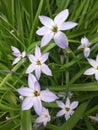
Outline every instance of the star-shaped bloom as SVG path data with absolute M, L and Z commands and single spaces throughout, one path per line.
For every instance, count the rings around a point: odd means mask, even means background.
M 39 115 L 40 115 L 42 111 L 42 105 L 41 101 L 43 101 L 49 103 L 54 101 L 58 98 L 54 93 L 47 89 L 46 90 L 42 90 L 41 92 L 40 87 L 40 86 L 35 77 L 33 76 L 35 75 L 29 74 L 28 78 L 28 82 L 29 88 L 25 87 L 20 88 L 17 90 L 20 95 L 25 97 L 25 99 L 23 101 L 22 106 L 22 110 L 26 110 L 30 109 L 33 105 L 35 112 Z
M 74 110 L 78 105 L 78 101 L 73 101 L 75 102 L 70 103 L 70 99 L 67 97 L 65 105 L 63 102 L 59 101 L 57 101 L 57 105 L 61 108 L 63 109 L 59 111 L 56 116 L 59 117 L 63 115 L 65 115 L 65 118 L 67 121 L 74 112 Z
M 53 20 L 50 18 L 46 16 L 39 16 L 40 21 L 44 26 L 39 29 L 39 31 L 38 29 L 36 33 L 41 36 L 43 36 L 41 43 L 41 47 L 42 47 L 48 44 L 51 40 L 51 39 L 55 39 L 54 40 L 58 47 L 65 49 L 64 48 L 68 47 L 68 40 L 66 36 L 62 31 L 67 30 L 74 28 L 77 24 L 78 23 L 72 22 L 64 22 L 68 17 L 69 16 L 69 12 L 68 9 L 66 9 L 62 11 L 53 19 L 55 20 Z
M 48 109 L 47 109 L 43 107 L 42 110 L 41 114 L 39 116 L 35 121 L 37 123 L 43 123 L 44 126 L 46 126 L 47 122 L 49 122 L 51 119 L 51 117 L 49 113 Z
M 84 55 L 86 59 L 90 54 L 90 48 L 89 47 L 91 44 L 87 38 L 85 37 L 81 39 L 81 45 L 77 48 L 79 49 L 83 48 L 84 50 Z
M 91 75 L 95 74 L 95 78 L 98 82 L 98 54 L 96 57 L 96 60 L 94 60 L 90 58 L 87 59 L 89 63 L 92 67 L 88 69 L 84 72 L 84 75 Z
M 20 53 L 19 49 L 13 46 L 11 46 L 11 48 L 13 52 L 12 54 L 16 57 L 12 64 L 13 65 L 14 65 L 20 61 L 20 60 L 26 56 L 26 52 L 25 51 L 21 52 Z
M 40 48 L 37 46 L 36 45 L 35 52 L 35 56 L 31 54 L 28 56 L 28 57 L 31 62 L 31 63 L 27 69 L 26 72 L 28 74 L 34 71 L 35 69 L 35 74 L 38 80 L 39 80 L 39 79 L 41 75 L 41 71 L 47 75 L 52 76 L 52 73 L 48 66 L 45 64 L 45 62 L 48 58 L 49 57 L 49 53 L 41 54 Z

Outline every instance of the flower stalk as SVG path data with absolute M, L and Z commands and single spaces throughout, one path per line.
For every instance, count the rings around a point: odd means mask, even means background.
M 67 92 L 69 91 L 69 72 L 70 71 L 66 70 L 66 80 Z M 66 59 L 66 65 L 69 61 L 69 56 L 67 54 Z

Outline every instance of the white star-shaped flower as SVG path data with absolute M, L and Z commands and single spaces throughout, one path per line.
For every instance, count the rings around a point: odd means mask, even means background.
M 84 72 L 84 75 L 91 75 L 95 74 L 95 78 L 98 82 L 98 54 L 96 57 L 96 60 L 94 60 L 90 58 L 87 59 L 89 63 L 92 67 L 88 69 Z
M 41 47 L 45 46 L 46 45 L 50 42 L 51 39 L 54 39 L 55 42 L 59 47 L 64 49 L 64 48 L 68 47 L 68 40 L 66 36 L 62 31 L 64 30 L 68 30 L 73 28 L 78 24 L 74 22 L 64 22 L 68 17 L 69 16 L 69 12 L 68 9 L 66 9 L 62 11 L 53 19 L 55 20 L 53 20 L 50 18 L 46 16 L 39 16 L 40 21 L 44 26 L 39 29 L 39 31 L 38 29 L 36 33 L 41 36 L 43 36 L 41 43 Z
M 84 50 L 84 55 L 86 59 L 90 54 L 90 48 L 89 47 L 91 44 L 87 38 L 85 37 L 81 39 L 81 45 L 77 48 L 79 49 L 83 48 Z
M 56 116 L 59 117 L 63 115 L 65 115 L 65 118 L 67 121 L 74 112 L 74 110 L 78 105 L 78 101 L 73 101 L 75 102 L 70 103 L 70 99 L 68 98 L 67 97 L 65 105 L 63 102 L 59 101 L 57 101 L 57 105 L 61 108 L 63 109 L 59 111 Z
M 31 54 L 28 56 L 28 57 L 31 62 L 31 63 L 27 69 L 26 72 L 28 74 L 34 71 L 35 69 L 35 74 L 38 80 L 39 80 L 39 79 L 41 75 L 41 71 L 47 75 L 52 76 L 52 73 L 48 66 L 44 63 L 48 58 L 49 57 L 49 53 L 41 54 L 40 48 L 37 46 L 36 45 L 35 52 L 35 56 Z
M 49 113 L 48 109 L 47 109 L 43 107 L 42 110 L 41 114 L 39 116 L 35 121 L 37 123 L 43 123 L 44 126 L 46 126 L 47 122 L 49 122 L 51 119 L 51 117 Z
M 42 105 L 41 101 L 47 102 L 47 103 L 55 101 L 58 97 L 52 92 L 47 89 L 46 90 L 42 90 L 41 92 L 40 87 L 40 86 L 36 79 L 34 75 L 30 74 L 29 74 L 28 78 L 28 82 L 29 88 L 25 87 L 24 87 L 17 89 L 18 93 L 22 96 L 26 97 L 25 98 L 23 101 L 22 106 L 22 110 L 27 110 L 31 108 L 33 105 L 35 112 L 39 115 L 40 115 L 42 111 Z
M 13 46 L 11 46 L 11 48 L 13 52 L 12 54 L 16 57 L 12 64 L 13 65 L 14 65 L 20 61 L 20 60 L 26 56 L 26 52 L 24 51 L 21 53 L 18 48 L 17 48 Z

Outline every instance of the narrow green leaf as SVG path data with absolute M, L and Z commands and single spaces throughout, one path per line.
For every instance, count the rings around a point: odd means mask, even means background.
M 91 82 L 93 83 L 89 83 L 77 84 L 71 84 L 69 87 L 69 91 L 98 91 L 98 83 L 96 82 Z M 50 86 L 51 91 L 52 90 L 59 91 L 66 91 L 67 89 L 67 87 L 65 86 Z
M 19 111 L 19 109 L 11 106 L 10 105 L 8 106 L 9 105 L 5 105 L 1 103 L 0 104 L 0 109 L 8 111 Z
M 30 31 L 29 43 L 28 42 L 29 46 L 31 44 L 34 37 L 35 30 L 37 26 L 38 21 L 38 17 L 40 14 L 42 8 L 43 2 L 43 0 L 40 0 L 39 6 L 34 19 L 32 26 L 31 33 Z

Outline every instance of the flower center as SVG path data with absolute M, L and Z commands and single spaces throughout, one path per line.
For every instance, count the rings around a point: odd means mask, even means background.
M 71 108 L 65 107 L 65 110 L 68 112 L 70 109 Z
M 36 63 L 37 65 L 41 65 L 41 63 L 39 59 Z
M 54 27 L 53 25 L 52 31 L 55 33 L 57 33 L 58 29 L 59 28 L 55 25 Z
M 45 118 L 48 118 L 48 116 L 49 115 L 45 114 Z
M 41 94 L 37 91 L 35 91 L 34 94 L 35 97 L 39 96 Z
M 98 66 L 96 66 L 97 71 L 98 70 Z

